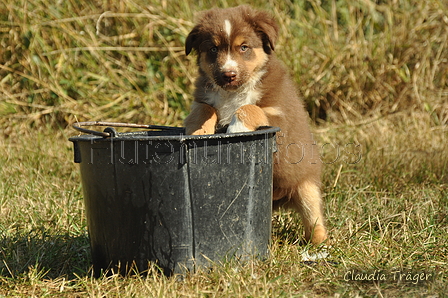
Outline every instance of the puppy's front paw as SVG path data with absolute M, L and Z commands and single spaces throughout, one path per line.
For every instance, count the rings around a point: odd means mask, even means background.
M 234 133 L 245 132 L 254 131 L 254 129 L 251 129 L 247 127 L 243 121 L 239 118 L 237 114 L 233 115 L 232 119 L 227 129 L 227 133 Z
M 199 135 L 214 134 L 217 121 L 217 113 L 215 109 L 211 106 L 207 104 L 196 102 L 194 102 L 192 108 L 190 115 L 186 118 L 184 122 L 186 130 L 186 135 Z
M 244 105 L 237 110 L 233 116 L 226 133 L 230 133 L 245 132 L 253 131 L 262 126 L 268 126 L 269 124 L 268 120 L 265 114 L 261 108 L 255 105 Z
M 199 128 L 201 129 L 198 129 L 194 131 L 188 131 L 187 129 L 186 134 L 189 135 L 203 135 L 212 134 L 214 133 L 214 129 L 212 130 L 208 130 L 204 128 Z

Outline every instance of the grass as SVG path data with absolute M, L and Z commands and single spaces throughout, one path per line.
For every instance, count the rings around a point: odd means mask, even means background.
M 183 45 L 196 11 L 208 8 L 208 4 L 163 1 L 148 4 L 139 0 L 110 3 L 66 1 L 56 4 L 50 1 L 18 1 L 6 0 L 0 7 L 0 297 L 317 297 L 364 297 L 446 297 L 448 282 L 448 127 L 448 7 L 444 1 L 373 1 L 369 0 L 254 2 L 255 6 L 270 10 L 278 19 L 282 29 L 276 52 L 291 69 L 314 123 L 314 135 L 325 163 L 323 181 L 331 245 L 328 259 L 316 263 L 302 262 L 304 250 L 320 250 L 297 244 L 302 232 L 298 215 L 284 210 L 273 217 L 271 257 L 264 261 L 256 260 L 243 264 L 233 261 L 217 265 L 212 271 L 193 274 L 180 281 L 154 273 L 147 276 L 93 278 L 79 171 L 73 163 L 71 143 L 66 139 L 76 133 L 68 126 L 75 121 L 103 120 L 170 125 L 179 125 L 188 113 L 195 74 L 195 58 L 183 55 Z M 379 282 L 353 280 L 358 273 L 375 274 L 388 280 Z M 413 283 L 402 279 L 422 273 L 432 275 L 429 281 Z M 236 1 L 216 1 L 216 6 L 231 6 Z

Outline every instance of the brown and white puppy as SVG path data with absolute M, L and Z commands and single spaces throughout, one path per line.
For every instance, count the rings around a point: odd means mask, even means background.
M 315 244 L 323 242 L 327 237 L 324 220 L 320 188 L 321 164 L 317 155 L 313 150 L 315 143 L 309 130 L 308 116 L 298 95 L 295 86 L 283 64 L 277 59 L 274 50 L 278 32 L 278 27 L 274 19 L 266 12 L 255 10 L 248 6 L 239 6 L 226 9 L 213 9 L 203 12 L 198 23 L 189 34 L 186 41 L 186 52 L 187 56 L 194 48 L 198 55 L 199 76 L 195 84 L 196 88 L 191 113 L 185 120 L 186 133 L 195 135 L 212 134 L 223 127 L 229 133 L 251 131 L 266 125 L 280 127 L 281 131 L 277 136 L 278 151 L 275 156 L 274 175 L 274 200 L 282 200 L 285 204 L 296 208 L 301 215 L 305 230 L 305 239 Z

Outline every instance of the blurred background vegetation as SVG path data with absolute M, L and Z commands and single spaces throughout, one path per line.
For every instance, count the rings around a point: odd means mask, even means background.
M 198 11 L 215 6 L 223 7 L 237 5 L 242 1 L 91 1 L 10 0 L 0 3 L 0 124 L 6 136 L 17 130 L 44 125 L 64 127 L 76 121 L 109 120 L 150 124 L 180 125 L 188 113 L 196 69 L 194 56 L 185 56 L 183 48 L 186 36 L 193 25 L 194 17 Z M 448 118 L 448 3 L 444 0 L 421 1 L 417 0 L 322 0 L 252 1 L 253 6 L 270 11 L 279 20 L 281 31 L 276 52 L 291 70 L 314 122 L 354 123 L 373 117 L 379 117 L 400 111 L 421 111 L 430 114 L 435 125 L 447 124 Z

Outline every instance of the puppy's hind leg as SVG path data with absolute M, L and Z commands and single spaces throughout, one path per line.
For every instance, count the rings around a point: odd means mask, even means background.
M 298 193 L 293 197 L 294 203 L 300 213 L 305 230 L 305 240 L 314 244 L 319 244 L 327 239 L 327 231 L 325 227 L 321 194 L 319 184 L 306 179 L 298 184 Z

